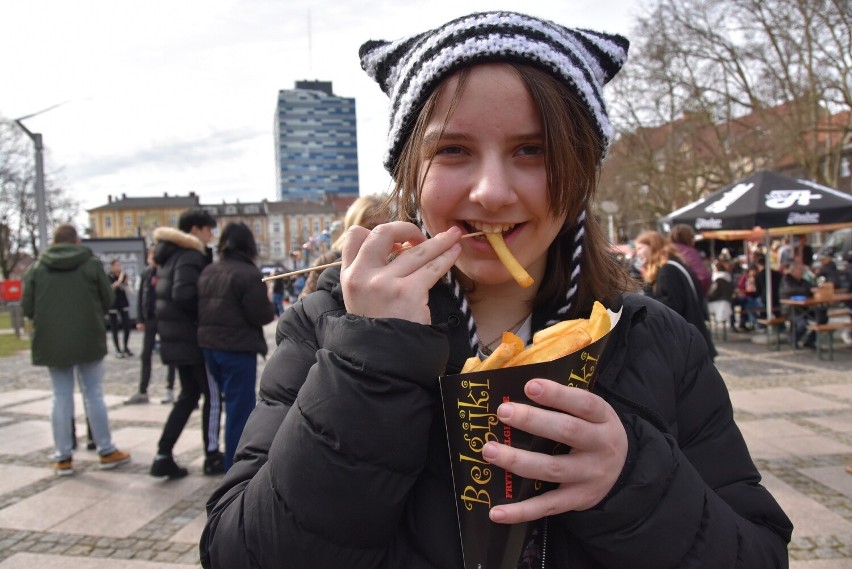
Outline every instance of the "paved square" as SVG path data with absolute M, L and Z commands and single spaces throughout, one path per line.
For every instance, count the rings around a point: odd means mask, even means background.
M 144 475 L 94 471 L 81 473 L 4 509 L 0 510 L 0 528 L 36 531 L 52 531 L 73 534 L 114 537 L 127 537 L 203 485 L 203 481 L 198 477 L 188 477 L 177 481 L 163 482 Z
M 734 406 L 739 410 L 759 415 L 766 414 L 789 413 L 798 413 L 829 410 L 843 410 L 848 409 L 848 404 L 834 401 L 832 397 L 828 396 L 823 397 L 809 394 L 797 389 L 785 387 L 748 390 L 736 390 L 729 392 Z

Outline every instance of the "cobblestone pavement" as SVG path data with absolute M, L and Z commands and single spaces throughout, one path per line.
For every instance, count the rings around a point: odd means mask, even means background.
M 194 413 L 176 449 L 176 459 L 190 468 L 190 477 L 166 483 L 146 476 L 169 406 L 158 403 L 164 389 L 164 368 L 155 362 L 149 404 L 126 406 L 121 402 L 136 390 L 139 372 L 138 358 L 120 360 L 110 353 L 106 360 L 105 391 L 115 443 L 133 454 L 133 462 L 110 472 L 97 470 L 95 453 L 80 448 L 75 455 L 76 476 L 56 478 L 48 465 L 52 442 L 49 420 L 50 387 L 46 369 L 31 366 L 28 352 L 0 359 L 0 569 L 80 568 L 85 569 L 182 569 L 199 567 L 197 543 L 204 522 L 204 504 L 220 478 L 203 476 L 198 413 Z M 819 361 L 813 351 L 770 350 L 746 334 L 729 333 L 726 341 L 716 341 L 720 354 L 716 362 L 729 388 L 738 422 L 767 485 L 797 526 L 789 550 L 793 569 L 836 569 L 852 567 L 852 476 L 844 471 L 852 459 L 852 347 L 837 341 L 833 361 Z M 77 398 L 78 436 L 83 443 L 85 429 L 80 402 Z M 138 353 L 142 334 L 131 335 L 131 349 Z M 272 347 L 273 324 L 265 329 Z

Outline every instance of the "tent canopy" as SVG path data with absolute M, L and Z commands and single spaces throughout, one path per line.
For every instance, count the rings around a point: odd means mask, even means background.
M 852 195 L 806 180 L 792 178 L 769 171 L 761 171 L 722 188 L 711 194 L 671 213 L 660 220 L 661 229 L 667 233 L 673 225 L 683 223 L 691 226 L 707 238 L 738 239 L 760 237 L 766 229 L 772 235 L 795 234 L 829 230 L 852 225 Z

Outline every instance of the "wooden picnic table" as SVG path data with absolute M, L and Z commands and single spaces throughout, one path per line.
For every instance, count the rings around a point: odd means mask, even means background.
M 816 312 L 821 309 L 826 309 L 852 301 L 852 293 L 848 292 L 835 292 L 834 294 L 828 295 L 819 295 L 802 299 L 798 299 L 788 298 L 779 300 L 781 304 L 790 308 L 790 313 L 789 318 L 790 326 L 789 335 L 791 348 L 796 350 L 795 324 L 799 318 L 805 318 L 809 317 L 816 322 Z

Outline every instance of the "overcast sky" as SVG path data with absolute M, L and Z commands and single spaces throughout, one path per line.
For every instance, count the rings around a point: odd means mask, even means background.
M 46 150 L 45 170 L 77 199 L 83 210 L 105 204 L 109 194 L 135 197 L 196 192 L 204 202 L 276 200 L 273 123 L 278 90 L 292 88 L 298 79 L 332 80 L 335 95 L 356 98 L 361 194 L 387 191 L 390 181 L 381 164 L 387 121 L 387 98 L 359 67 L 358 48 L 367 39 L 394 39 L 425 30 L 468 12 L 493 9 L 518 9 L 565 24 L 628 35 L 639 0 L 474 1 L 444 0 L 327 0 L 323 1 L 263 0 L 0 0 L 0 115 L 11 120 L 57 105 L 54 109 L 24 122 L 31 131 L 42 133 Z

